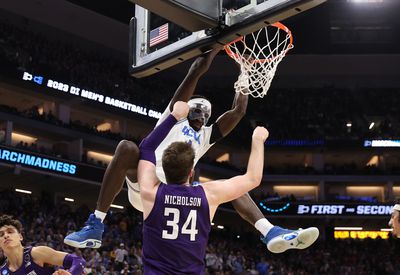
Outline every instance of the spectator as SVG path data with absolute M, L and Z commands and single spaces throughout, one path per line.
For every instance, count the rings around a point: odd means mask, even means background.
M 118 271 L 122 271 L 124 268 L 125 270 L 125 264 L 128 257 L 128 252 L 125 248 L 125 247 L 124 243 L 120 243 L 119 248 L 118 247 L 115 251 L 115 269 Z
M 256 268 L 258 272 L 259 275 L 267 275 L 269 270 L 269 264 L 265 259 L 264 257 L 261 257 L 260 261 L 257 263 Z

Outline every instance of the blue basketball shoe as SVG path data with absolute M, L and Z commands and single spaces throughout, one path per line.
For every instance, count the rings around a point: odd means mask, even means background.
M 104 225 L 99 218 L 97 218 L 94 214 L 90 214 L 89 218 L 85 223 L 85 225 L 80 231 L 74 232 L 68 235 L 64 238 L 64 243 L 71 246 L 78 248 L 99 248 L 102 243 L 102 235 L 104 231 Z
M 308 247 L 314 243 L 317 239 L 319 235 L 319 230 L 315 227 L 305 228 L 307 229 L 292 230 L 284 229 L 278 226 L 274 226 L 268 233 L 265 237 L 261 237 L 261 241 L 266 244 L 269 251 L 273 253 L 281 253 L 289 249 L 304 249 Z

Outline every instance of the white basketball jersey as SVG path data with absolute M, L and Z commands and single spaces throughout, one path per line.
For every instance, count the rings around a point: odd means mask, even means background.
M 212 125 L 208 127 L 204 126 L 197 132 L 190 126 L 187 119 L 184 119 L 177 122 L 166 137 L 157 148 L 155 152 L 156 158 L 156 173 L 160 181 L 165 183 L 166 181 L 164 172 L 162 166 L 162 155 L 164 150 L 172 143 L 177 141 L 181 141 L 190 143 L 194 149 L 195 153 L 194 165 L 196 165 L 198 161 L 209 149 L 214 143 L 210 145 L 210 139 L 212 131 Z M 170 113 L 169 105 L 155 126 L 158 126 Z

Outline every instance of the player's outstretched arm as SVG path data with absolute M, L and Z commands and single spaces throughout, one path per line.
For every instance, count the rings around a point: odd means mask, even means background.
M 220 116 L 215 123 L 220 131 L 213 131 L 210 139 L 210 143 L 213 143 L 226 136 L 234 129 L 246 113 L 248 102 L 248 95 L 245 95 L 239 92 L 237 92 L 233 101 L 232 108 Z
M 155 171 L 156 164 L 155 151 L 160 144 L 165 138 L 176 123 L 180 120 L 187 117 L 189 111 L 189 107 L 187 103 L 182 101 L 179 101 L 174 104 L 172 113 L 164 120 L 143 140 L 139 146 L 140 152 L 140 158 L 138 168 L 138 180 L 141 192 L 140 191 L 144 209 L 144 215 L 149 214 L 147 210 L 151 210 L 156 194 L 156 187 L 160 184 Z
M 248 102 L 248 94 L 244 94 L 238 91 L 236 91 L 231 110 L 229 110 L 220 116 L 215 123 L 218 128 L 218 130 L 213 131 L 210 140 L 210 144 L 218 141 L 222 138 L 228 135 L 237 125 L 246 113 Z M 243 75 L 247 75 L 248 80 L 248 74 L 246 69 L 238 66 L 241 72 L 239 78 Z
M 244 175 L 238 176 L 222 181 L 215 181 L 204 183 L 203 186 L 206 191 L 209 203 L 214 206 L 233 200 L 243 195 L 249 191 L 257 187 L 261 182 L 263 173 L 264 161 L 264 144 L 269 134 L 266 128 L 262 127 L 258 127 L 253 131 L 251 150 L 246 173 Z
M 66 274 L 79 275 L 83 274 L 83 271 L 86 264 L 86 261 L 82 258 L 76 255 L 58 251 L 46 246 L 40 246 L 32 248 L 32 252 L 32 257 L 37 264 L 42 265 L 46 264 L 63 267 L 65 269 L 59 272 L 56 271 L 55 274 Z
M 182 101 L 187 102 L 194 93 L 197 83 L 201 76 L 206 72 L 207 72 L 214 58 L 220 50 L 220 47 L 213 50 L 203 54 L 196 59 L 191 66 L 186 76 L 183 81 L 177 89 L 173 97 L 169 106 L 171 112 L 176 101 Z

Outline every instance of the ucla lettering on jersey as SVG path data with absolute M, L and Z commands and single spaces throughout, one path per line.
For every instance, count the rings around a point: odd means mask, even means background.
M 192 144 L 192 139 L 198 143 L 196 144 L 201 144 L 200 140 L 201 138 L 201 134 L 197 132 L 191 127 L 189 125 L 185 125 L 182 129 L 182 131 L 183 135 L 187 137 L 192 138 L 187 141 L 188 143 Z
M 198 161 L 208 150 L 213 144 L 210 144 L 210 139 L 213 128 L 213 125 L 209 126 L 204 126 L 197 132 L 190 126 L 187 119 L 184 119 L 177 122 L 166 137 L 157 148 L 155 151 L 156 159 L 156 172 L 158 177 L 162 182 L 166 182 L 165 175 L 162 166 L 162 155 L 165 149 L 172 143 L 178 141 L 186 142 L 192 145 L 195 152 L 194 166 Z M 170 113 L 169 108 L 167 108 L 158 122 L 157 125 L 167 117 Z

